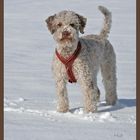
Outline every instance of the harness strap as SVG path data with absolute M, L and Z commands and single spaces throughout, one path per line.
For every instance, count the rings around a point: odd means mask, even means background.
M 79 40 L 77 48 L 73 54 L 69 57 L 68 58 L 64 58 L 61 54 L 59 54 L 56 48 L 56 53 L 55 51 L 57 58 L 58 56 L 58 58 L 65 66 L 66 70 L 69 80 L 70 83 L 77 82 L 77 81 L 74 75 L 72 68 L 72 66 L 75 60 L 79 54 L 81 50 L 81 44 Z

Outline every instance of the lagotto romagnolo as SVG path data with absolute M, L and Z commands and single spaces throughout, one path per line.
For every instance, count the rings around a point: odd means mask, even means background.
M 53 37 L 56 42 L 56 50 L 54 55 L 53 64 L 52 68 L 53 68 L 54 77 L 56 82 L 56 88 L 58 100 L 57 105 L 57 112 L 65 112 L 69 111 L 69 103 L 66 85 L 68 81 L 69 82 L 77 82 L 80 84 L 82 91 L 84 95 L 84 110 L 86 113 L 93 112 L 97 112 L 97 103 L 100 97 L 100 91 L 97 85 L 97 74 L 100 68 L 103 79 L 103 83 L 105 88 L 105 99 L 107 105 L 114 105 L 117 100 L 117 94 L 116 87 L 117 83 L 116 72 L 116 57 L 115 53 L 111 44 L 107 38 L 110 31 L 112 19 L 111 18 L 111 12 L 106 8 L 102 6 L 98 6 L 99 10 L 102 12 L 105 17 L 103 27 L 98 36 L 93 34 L 79 37 L 79 33 L 84 33 L 84 27 L 85 29 L 87 19 L 84 17 L 72 11 L 65 10 L 51 16 L 46 19 L 47 26 Z

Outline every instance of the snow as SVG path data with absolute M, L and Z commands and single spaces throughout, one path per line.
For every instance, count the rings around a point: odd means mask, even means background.
M 53 0 L 49 1 L 43 0 L 5 0 L 4 3 L 4 60 L 4 75 L 5 79 L 4 82 L 5 86 L 4 101 L 4 140 L 56 140 L 54 139 L 62 140 L 106 140 L 132 140 L 136 139 L 136 26 L 136 16 L 135 12 L 136 8 L 136 3 L 132 0 L 119 0 L 115 1 L 105 0 L 96 0 L 92 1 L 80 0 Z M 98 84 L 101 91 L 101 99 L 98 105 L 98 112 L 86 114 L 83 111 L 83 98 L 79 84 L 68 84 L 68 89 L 70 101 L 70 111 L 64 114 L 56 112 L 56 95 L 55 84 L 51 70 L 52 57 L 55 49 L 55 42 L 46 27 L 45 21 L 46 17 L 65 9 L 73 10 L 88 18 L 85 34 L 99 33 L 102 27 L 103 17 L 99 10 L 97 9 L 98 5 L 102 5 L 108 7 L 112 13 L 113 20 L 111 32 L 109 38 L 114 47 L 117 57 L 117 68 L 118 86 L 117 88 L 119 100 L 115 106 L 106 106 L 104 99 L 104 90 L 100 73 L 98 77 Z

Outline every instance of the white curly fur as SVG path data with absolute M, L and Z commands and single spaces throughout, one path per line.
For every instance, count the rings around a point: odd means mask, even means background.
M 78 40 L 79 42 L 80 40 L 82 48 L 80 53 L 77 58 L 74 62 L 73 67 L 73 71 L 78 83 L 80 83 L 84 96 L 84 108 L 85 112 L 97 112 L 97 103 L 99 99 L 100 94 L 99 90 L 97 86 L 97 74 L 100 67 L 103 78 L 103 81 L 106 93 L 106 100 L 107 104 L 111 105 L 115 104 L 117 99 L 116 84 L 116 57 L 112 46 L 110 42 L 106 39 L 111 27 L 111 14 L 104 6 L 99 6 L 100 11 L 105 15 L 104 27 L 99 35 L 90 35 L 84 36 L 80 38 L 79 36 L 79 32 L 84 33 L 84 28 L 86 24 L 86 18 L 72 11 L 63 11 L 50 17 L 46 20 L 48 28 L 53 35 L 54 39 L 57 43 L 57 49 L 60 54 L 64 57 L 70 56 L 74 52 L 77 47 Z M 58 98 L 57 111 L 62 112 L 67 112 L 69 109 L 69 104 L 66 86 L 68 79 L 65 67 L 55 54 L 54 56 L 53 63 L 53 69 L 54 77 L 56 81 L 56 85 L 57 93 Z M 63 32 L 66 31 L 71 34 L 67 37 L 63 37 Z

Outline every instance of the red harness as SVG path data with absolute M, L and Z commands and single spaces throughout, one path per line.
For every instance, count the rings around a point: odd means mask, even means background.
M 68 80 L 70 83 L 77 82 L 77 81 L 72 70 L 72 66 L 75 60 L 79 54 L 81 50 L 81 44 L 79 40 L 77 48 L 73 54 L 67 58 L 65 58 L 60 54 L 58 52 L 56 48 L 56 53 L 55 51 L 57 58 L 58 56 L 58 58 L 65 66 L 66 70 L 69 80 Z

